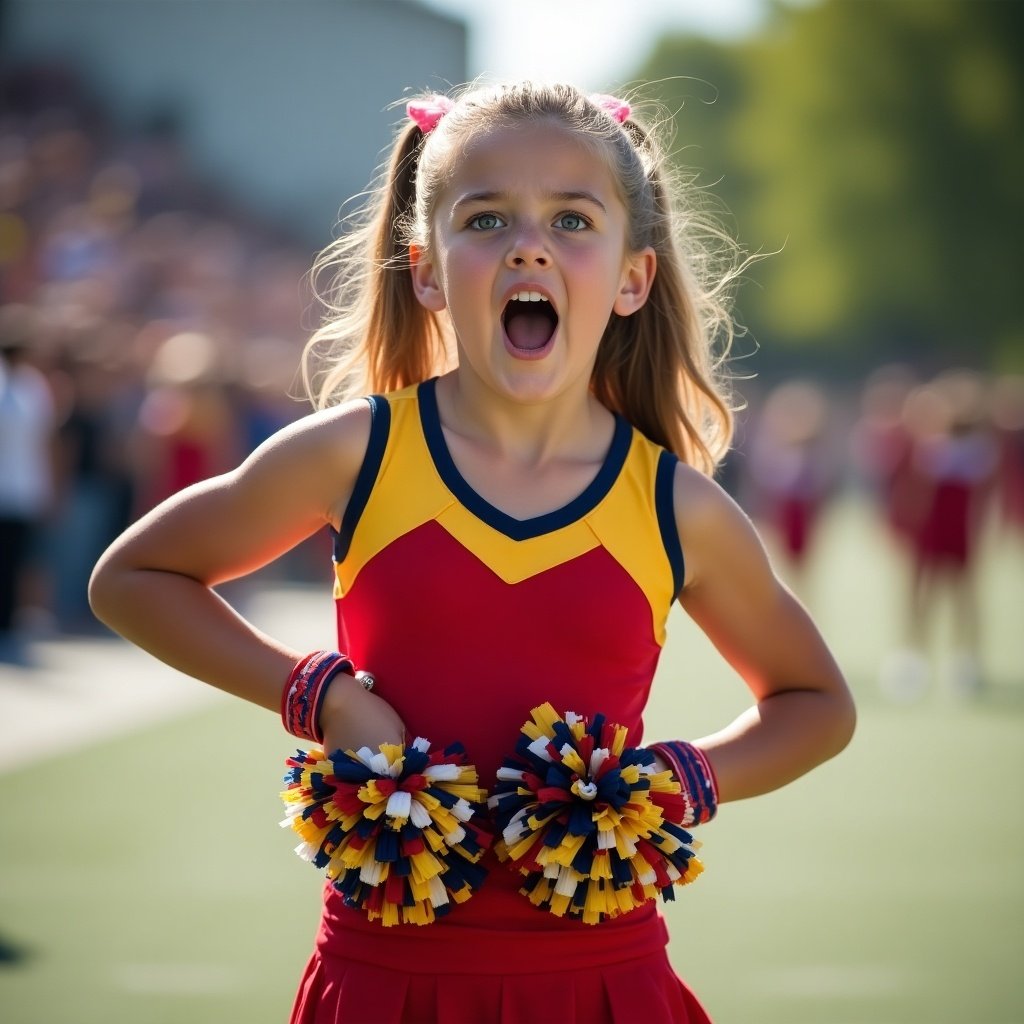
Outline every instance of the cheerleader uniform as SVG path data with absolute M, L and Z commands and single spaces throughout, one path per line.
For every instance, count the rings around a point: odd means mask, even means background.
M 943 566 L 962 574 L 974 561 L 981 508 L 996 466 L 996 449 L 993 441 L 979 431 L 960 435 L 946 436 L 924 442 L 918 454 L 918 467 L 931 490 L 917 532 L 917 555 L 919 568 L 934 569 Z
M 676 457 L 643 437 L 620 416 L 603 466 L 583 493 L 561 509 L 529 520 L 514 520 L 482 499 L 461 476 L 447 449 L 438 413 L 434 379 L 390 395 L 370 398 L 372 425 L 368 449 L 334 545 L 339 648 L 376 675 L 379 692 L 401 715 L 410 736 L 424 736 L 437 748 L 460 741 L 488 790 L 532 708 L 549 701 L 558 711 L 605 716 L 629 729 L 628 746 L 642 744 L 642 716 L 664 638 L 666 618 L 683 581 L 683 559 L 673 514 L 672 484 Z M 383 926 L 350 908 L 328 883 L 317 942 L 294 1002 L 291 1024 L 531 1024 L 585 1020 L 594 1024 L 710 1024 L 706 1013 L 667 962 L 665 924 L 654 902 L 594 926 L 536 909 L 518 890 L 520 878 L 488 852 L 482 862 L 491 872 L 475 896 L 432 924 Z

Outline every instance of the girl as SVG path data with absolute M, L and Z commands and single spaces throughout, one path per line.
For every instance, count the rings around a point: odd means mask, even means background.
M 670 606 L 677 598 L 746 681 L 756 703 L 728 727 L 695 742 L 658 745 L 658 766 L 689 777 L 690 820 L 708 820 L 717 801 L 741 799 L 780 787 L 840 751 L 851 737 L 855 712 L 841 674 L 808 615 L 776 578 L 747 519 L 709 477 L 730 438 L 731 418 L 712 369 L 711 340 L 721 316 L 718 287 L 699 280 L 707 262 L 672 202 L 657 144 L 621 101 L 528 82 L 412 101 L 367 222 L 324 257 L 338 272 L 340 302 L 310 345 L 342 353 L 319 383 L 320 411 L 281 431 L 233 472 L 187 489 L 139 521 L 108 550 L 95 571 L 90 593 L 97 616 L 179 670 L 274 711 L 281 708 L 295 734 L 322 738 L 328 751 L 424 736 L 440 747 L 461 740 L 487 789 L 532 707 L 544 703 L 621 723 L 636 745 Z M 292 1022 L 362 1022 L 708 1021 L 705 1011 L 668 965 L 664 922 L 652 903 L 596 926 L 538 911 L 519 892 L 514 874 L 494 861 L 481 891 L 433 925 L 381 928 L 326 886 L 320 934 L 293 1008 Z M 210 588 L 266 564 L 326 524 L 334 533 L 340 651 L 301 656 L 242 621 Z M 369 399 L 340 400 L 352 392 L 385 392 Z

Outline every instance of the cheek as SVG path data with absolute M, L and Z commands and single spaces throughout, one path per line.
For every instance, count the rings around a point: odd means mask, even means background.
M 596 275 L 617 273 L 624 262 L 624 248 L 604 240 L 595 240 L 588 244 L 579 244 L 572 246 L 565 246 L 558 255 L 558 259 L 578 272 Z
M 491 261 L 483 257 L 479 251 L 455 248 L 449 251 L 445 266 L 445 270 L 449 294 L 478 298 L 481 289 L 486 289 L 486 297 L 489 297 L 489 283 L 493 275 Z
M 605 250 L 581 250 L 571 257 L 571 272 L 579 276 L 594 292 L 594 302 L 600 307 L 606 298 L 608 306 L 613 302 L 621 279 L 623 268 L 623 261 L 618 254 L 611 254 Z

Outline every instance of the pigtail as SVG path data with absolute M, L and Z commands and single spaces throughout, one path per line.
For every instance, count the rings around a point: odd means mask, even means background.
M 680 335 L 699 333 L 702 327 L 685 291 L 672 287 L 672 283 L 657 274 L 646 305 L 628 318 L 613 314 L 599 350 L 592 379 L 593 394 L 607 407 L 619 413 L 651 440 L 677 454 L 683 461 L 710 475 L 728 450 L 733 430 L 733 415 L 707 358 L 705 349 L 680 344 Z
M 391 391 L 430 377 L 443 356 L 444 344 L 436 318 L 418 302 L 413 289 L 408 256 L 415 201 L 418 158 L 424 136 L 419 128 L 410 123 L 403 131 L 396 142 L 388 172 L 387 196 L 378 220 L 373 255 L 377 271 L 367 335 L 369 387 L 375 391 Z
M 733 326 L 727 307 L 729 286 L 738 275 L 735 243 L 696 210 L 687 211 L 685 235 L 678 226 L 683 212 L 675 210 L 661 173 L 662 156 L 652 137 L 636 122 L 628 119 L 621 127 L 646 168 L 642 188 L 637 181 L 626 200 L 633 214 L 633 250 L 652 245 L 657 255 L 657 270 L 646 304 L 628 318 L 613 313 L 601 343 L 592 377 L 592 391 L 603 404 L 622 415 L 647 437 L 678 455 L 685 462 L 710 476 L 728 450 L 733 434 L 733 420 L 723 369 L 732 340 Z M 716 242 L 730 254 L 729 266 L 723 272 L 711 255 Z M 691 248 L 683 252 L 680 242 L 685 238 Z
M 419 303 L 413 290 L 408 256 L 416 194 L 417 167 L 424 135 L 411 121 L 397 134 L 387 167 L 380 176 L 365 210 L 348 223 L 348 229 L 319 256 L 313 266 L 314 289 L 324 306 L 324 321 L 304 349 L 303 376 L 306 391 L 320 409 L 354 394 L 394 391 L 440 372 L 447 358 L 443 331 L 435 315 Z M 322 293 L 315 285 L 324 274 L 330 275 L 328 287 Z

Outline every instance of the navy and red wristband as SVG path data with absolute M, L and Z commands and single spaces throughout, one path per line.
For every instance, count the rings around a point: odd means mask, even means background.
M 670 766 L 680 785 L 687 809 L 682 825 L 688 827 L 705 823 L 713 818 L 717 810 L 718 800 L 718 789 L 717 780 L 707 756 L 701 749 L 686 741 L 665 741 L 650 745 L 648 749 L 661 755 Z
M 319 722 L 320 713 L 329 683 L 340 673 L 356 674 L 353 662 L 341 653 L 329 651 L 315 651 L 302 658 L 292 670 L 282 693 L 281 716 L 285 729 L 294 736 L 319 743 L 323 743 L 323 734 Z

